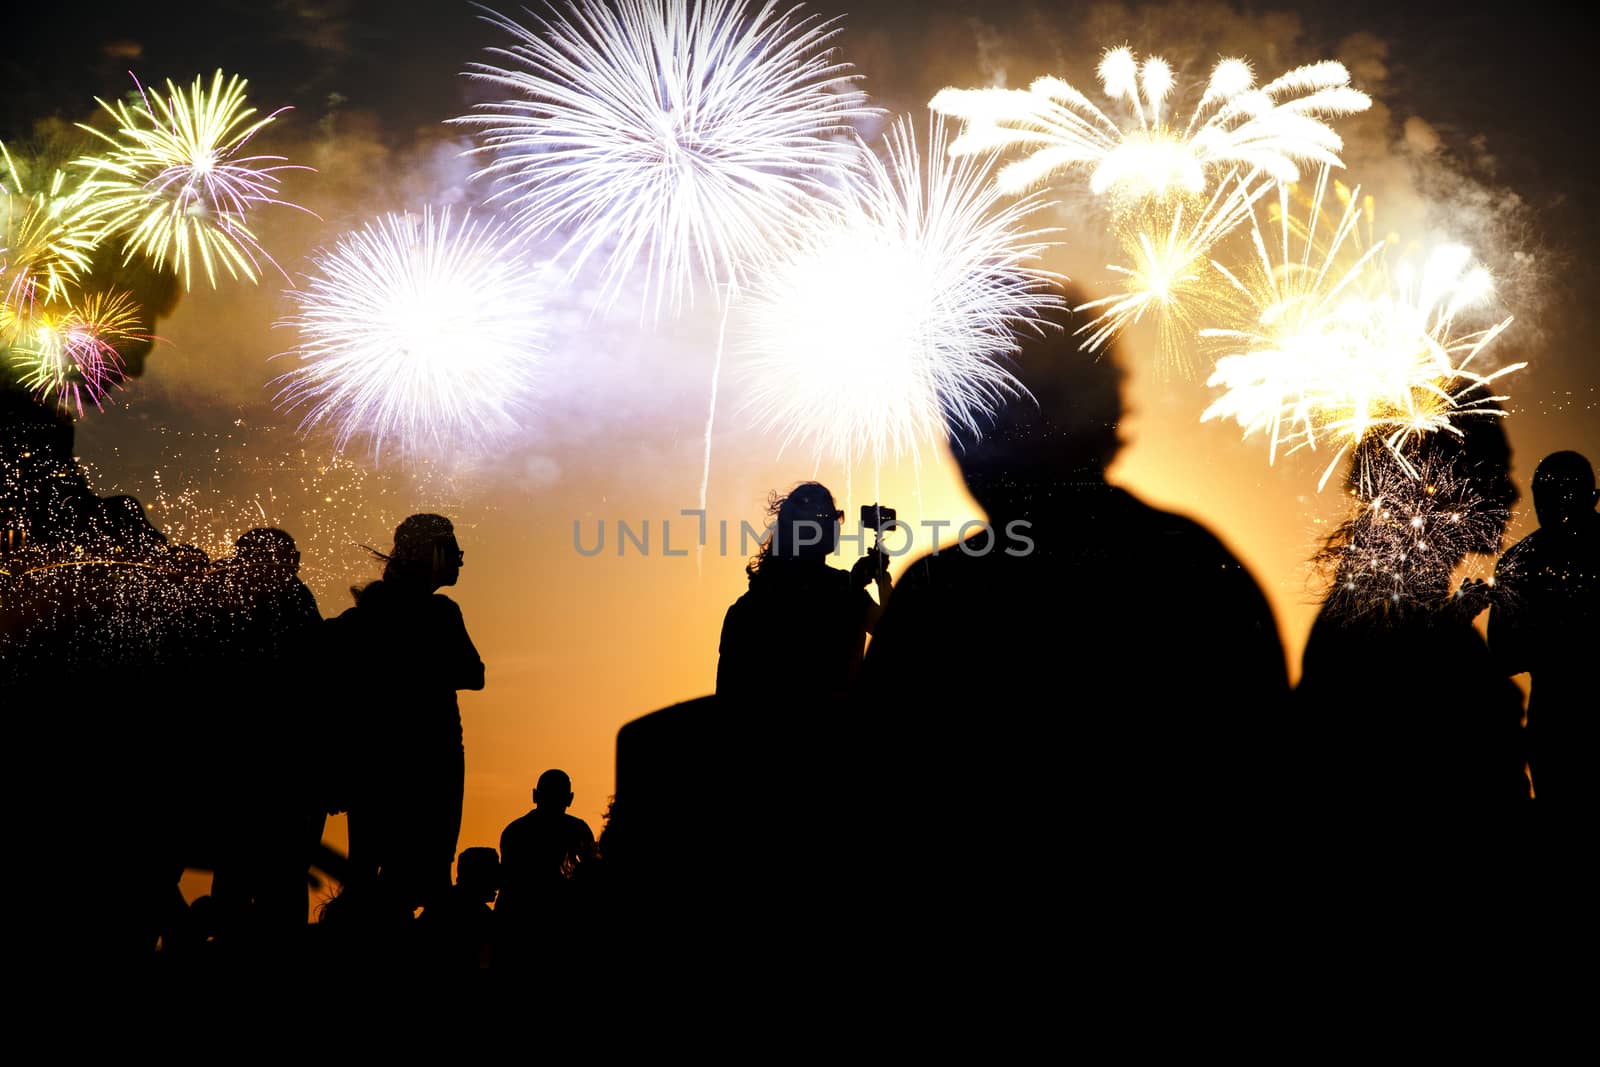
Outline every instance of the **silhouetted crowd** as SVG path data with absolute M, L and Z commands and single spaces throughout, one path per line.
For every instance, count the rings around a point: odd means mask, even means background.
M 87 841 L 65 892 L 72 944 L 119 958 L 256 962 L 274 958 L 553 975 L 560 961 L 603 948 L 666 974 L 685 951 L 837 965 L 846 951 L 866 983 L 885 960 L 909 969 L 1051 943 L 1136 954 L 1208 937 L 1207 952 L 1266 921 L 1300 923 L 1317 893 L 1335 893 L 1344 913 L 1400 908 L 1405 886 L 1460 895 L 1450 856 L 1476 855 L 1511 883 L 1541 868 L 1518 849 L 1582 833 L 1597 775 L 1592 657 L 1600 647 L 1600 522 L 1594 468 L 1575 451 L 1546 456 L 1532 477 L 1539 529 L 1501 555 L 1493 582 L 1454 582 L 1468 554 L 1497 554 L 1517 495 L 1502 420 L 1489 414 L 1396 450 L 1373 438 L 1355 447 L 1346 484 L 1353 512 L 1320 553 L 1327 588 L 1292 691 L 1276 621 L 1255 578 L 1211 531 L 1106 482 L 1122 416 L 1120 369 L 1077 352 L 1072 314 L 1060 311 L 1059 330 L 1025 340 L 1012 368 L 1024 385 L 979 433 L 955 432 L 951 449 L 988 530 L 917 559 L 891 580 L 889 555 L 876 546 L 847 572 L 830 567 L 843 515 L 827 488 L 811 481 L 771 500 L 772 528 L 723 624 L 715 694 L 642 716 L 618 733 L 616 792 L 599 841 L 569 809 L 573 783 L 558 769 L 538 776 L 533 809 L 504 828 L 498 847 L 458 850 L 465 761 L 456 692 L 484 687 L 484 667 L 447 588 L 466 559 L 448 518 L 415 514 L 399 525 L 379 579 L 353 591 L 354 605 L 327 620 L 297 573 L 300 554 L 285 530 L 247 530 L 226 560 L 167 543 L 132 499 L 94 497 L 71 462 L 71 424 L 11 403 L 0 607 L 7 702 L 23 757 L 72 751 L 75 764 L 30 798 L 35 820 Z M 211 895 L 185 906 L 176 882 L 188 866 L 215 871 Z M 320 844 L 327 815 L 349 813 L 349 856 Z M 308 925 L 307 881 L 338 884 Z M 1511 676 L 1532 675 L 1527 709 Z M 1027 532 L 1000 548 L 994 529 Z

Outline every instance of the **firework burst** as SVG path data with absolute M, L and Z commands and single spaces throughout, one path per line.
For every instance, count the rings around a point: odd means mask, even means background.
M 1080 305 L 1076 310 L 1098 312 L 1078 332 L 1088 334 L 1082 346 L 1092 352 L 1147 315 L 1154 319 L 1158 330 L 1158 366 L 1165 373 L 1189 371 L 1188 351 L 1199 332 L 1199 322 L 1212 320 L 1232 299 L 1226 277 L 1209 257 L 1216 244 L 1242 224 L 1269 186 L 1257 184 L 1252 189 L 1237 171 L 1223 180 L 1208 199 L 1182 194 L 1146 204 L 1137 214 L 1126 217 L 1116 232 L 1127 260 L 1107 267 L 1122 278 L 1121 292 Z
M 810 203 L 815 186 L 838 180 L 848 165 L 849 146 L 840 139 L 852 119 L 871 113 L 845 65 L 832 61 L 828 43 L 837 32 L 835 21 L 778 10 L 774 0 L 756 6 L 744 0 L 577 0 L 565 13 L 537 23 L 537 33 L 491 11 L 485 19 L 515 37 L 514 46 L 490 51 L 509 65 L 474 64 L 467 76 L 514 95 L 511 100 L 479 106 L 483 113 L 455 120 L 478 128 L 492 161 L 478 173 L 497 181 L 519 224 L 534 235 L 569 230 L 573 270 L 604 249 L 603 292 L 613 300 L 635 265 L 643 264 L 643 300 L 659 314 L 664 300 L 676 308 L 691 297 L 697 276 L 713 286 L 739 283 L 748 265 L 771 255 L 775 232 L 787 230 Z
M 139 308 L 129 295 L 120 291 L 79 296 L 70 302 L 62 301 L 40 305 L 23 321 L 10 347 L 12 360 L 21 372 L 23 384 L 44 399 L 55 397 L 62 408 L 75 408 L 81 417 L 86 399 L 99 409 L 109 389 L 121 383 L 123 362 L 117 345 L 148 338 L 138 332 Z
M 965 120 L 964 132 L 949 146 L 952 154 L 984 153 L 1016 147 L 1031 148 L 1032 154 L 1001 169 L 996 177 L 1004 191 L 1016 193 L 1039 185 L 1064 168 L 1088 167 L 1091 191 L 1123 203 L 1179 193 L 1203 197 L 1213 177 L 1232 169 L 1259 171 L 1280 182 L 1297 181 L 1301 162 L 1338 166 L 1342 140 L 1323 120 L 1368 109 L 1371 98 L 1349 86 L 1349 74 L 1341 64 L 1329 61 L 1299 67 L 1258 88 L 1250 64 L 1241 58 L 1222 59 L 1215 67 L 1187 123 L 1170 113 L 1177 76 L 1167 60 L 1151 56 L 1140 62 L 1128 47 L 1106 50 L 1097 71 L 1105 96 L 1125 106 L 1121 122 L 1112 120 L 1083 93 L 1058 77 L 1039 78 L 1026 90 L 945 88 L 929 102 L 933 109 Z
M 35 302 L 64 299 L 68 283 L 88 267 L 88 260 L 95 243 L 88 194 L 81 184 L 69 184 L 63 171 L 55 171 L 48 186 L 32 190 L 4 144 L 0 142 L 0 158 L 4 159 L 5 173 L 0 175 L 0 336 L 19 325 Z
M 1471 555 L 1497 553 L 1510 517 L 1508 496 L 1467 476 L 1462 458 L 1449 448 L 1440 454 L 1409 457 L 1405 465 L 1391 462 L 1386 452 L 1363 463 L 1358 486 L 1350 489 L 1353 511 L 1313 562 L 1329 579 L 1328 609 L 1346 618 L 1375 611 L 1389 612 L 1414 606 L 1437 608 L 1445 605 L 1456 568 Z
M 1044 291 L 1051 277 L 1033 265 L 1049 243 L 1047 231 L 1029 227 L 1030 216 L 1042 205 L 1032 196 L 1001 209 L 988 160 L 947 156 L 943 122 L 933 120 L 929 158 L 925 164 L 910 121 L 901 119 L 887 135 L 887 162 L 861 146 L 861 172 L 848 193 L 836 199 L 834 212 L 809 230 L 794 253 L 765 273 L 749 295 L 742 345 L 748 355 L 749 403 L 758 420 L 781 433 L 784 447 L 796 441 L 849 462 L 870 454 L 874 462 L 944 437 L 952 425 L 976 432 L 997 401 L 1022 389 L 1000 361 L 1016 349 L 1014 330 L 1040 327 L 1039 312 L 1056 301 Z
M 1374 242 L 1370 235 L 1371 200 L 1331 182 L 1325 169 L 1319 175 L 1302 218 L 1293 217 L 1288 189 L 1281 187 L 1274 218 L 1265 223 L 1252 213 L 1253 257 L 1238 274 L 1216 265 L 1241 300 L 1241 326 L 1200 332 L 1229 346 L 1207 384 L 1226 389 L 1201 418 L 1234 418 L 1249 436 L 1260 431 L 1269 438 L 1269 461 L 1281 445 L 1316 448 L 1321 438 L 1338 446 L 1318 485 L 1320 490 L 1347 450 L 1370 434 L 1378 435 L 1403 470 L 1409 469 L 1403 445 L 1426 434 L 1456 431 L 1456 418 L 1502 416 L 1504 396 L 1490 395 L 1493 381 L 1526 365 L 1518 362 L 1486 373 L 1475 366 L 1480 355 L 1512 321 L 1509 317 L 1478 330 L 1457 329 L 1461 315 L 1486 303 L 1493 291 L 1492 281 L 1464 246 L 1448 245 L 1433 250 L 1419 272 L 1408 261 L 1389 267 L 1390 241 Z M 1331 183 L 1340 207 L 1326 203 Z M 1369 216 L 1369 231 L 1363 240 L 1362 214 Z
M 76 161 L 88 170 L 100 237 L 123 235 L 127 257 L 144 254 L 161 266 L 173 268 L 190 286 L 192 260 L 197 256 L 212 287 L 219 267 L 231 277 L 256 281 L 262 261 L 278 266 L 260 245 L 248 222 L 252 213 L 263 204 L 294 206 L 278 198 L 279 172 L 292 168 L 279 156 L 242 156 L 249 141 L 286 108 L 255 119 L 256 109 L 245 105 L 246 80 L 217 71 L 208 89 L 198 76 L 187 90 L 168 81 L 166 95 L 140 87 L 140 104 L 98 102 L 119 127 L 113 136 L 83 124 L 79 125 L 108 144 L 108 152 Z
M 300 365 L 280 378 L 279 399 L 290 408 L 307 407 L 301 430 L 330 425 L 340 449 L 359 433 L 371 439 L 375 456 L 386 443 L 411 454 L 439 454 L 456 447 L 485 448 L 519 426 L 544 344 L 541 274 L 529 265 L 516 238 L 507 228 L 464 216 L 457 222 L 446 207 L 438 213 L 387 215 L 344 237 L 333 249 L 317 256 L 306 286 L 290 293 L 297 311 L 282 323 L 298 329 Z

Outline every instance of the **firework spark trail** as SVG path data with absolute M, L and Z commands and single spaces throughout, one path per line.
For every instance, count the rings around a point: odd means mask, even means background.
M 1402 445 L 1429 433 L 1458 432 L 1452 420 L 1470 416 L 1501 417 L 1503 396 L 1489 394 L 1490 383 L 1527 365 L 1519 362 L 1484 373 L 1472 364 L 1512 321 L 1509 317 L 1480 330 L 1457 332 L 1458 316 L 1484 302 L 1494 288 L 1486 271 L 1472 266 L 1471 251 L 1457 244 L 1436 248 L 1418 273 L 1406 262 L 1391 270 L 1386 257 L 1390 243 L 1363 239 L 1359 224 L 1364 210 L 1370 217 L 1372 200 L 1331 183 L 1343 208 L 1334 213 L 1325 204 L 1330 182 L 1324 169 L 1310 194 L 1304 219 L 1294 218 L 1287 188 L 1280 188 L 1275 227 L 1252 212 L 1253 258 L 1236 274 L 1215 263 L 1241 299 L 1243 321 L 1236 327 L 1201 330 L 1201 336 L 1223 340 L 1233 349 L 1218 360 L 1208 385 L 1226 390 L 1202 415 L 1202 420 L 1233 417 L 1248 436 L 1259 431 L 1269 436 L 1269 462 L 1283 442 L 1295 450 L 1329 439 L 1339 445 L 1319 482 L 1320 491 L 1346 451 L 1369 434 L 1378 434 L 1403 471 L 1410 469 Z
M 101 238 L 123 235 L 127 258 L 143 253 L 162 267 L 172 266 L 190 288 L 192 257 L 197 254 L 213 288 L 218 265 L 232 277 L 256 281 L 262 260 L 284 273 L 261 246 L 249 225 L 249 216 L 263 204 L 299 207 L 278 198 L 279 171 L 306 168 L 288 165 L 281 156 L 240 156 L 247 143 L 287 108 L 250 121 L 257 111 L 245 103 L 246 80 L 217 71 L 208 90 L 198 75 L 187 91 L 168 81 L 166 95 L 140 87 L 141 105 L 97 101 L 119 126 L 114 136 L 84 124 L 79 126 L 107 143 L 107 153 L 77 160 L 76 165 L 87 169 Z
M 225 433 L 209 432 L 172 433 L 162 440 L 162 463 L 147 481 L 133 476 L 117 487 L 148 501 L 150 519 L 167 535 L 169 542 L 195 544 L 215 560 L 232 555 L 237 537 L 251 527 L 276 526 L 291 532 L 303 556 L 302 576 L 321 599 L 346 596 L 350 584 L 371 571 L 372 557 L 359 546 L 382 538 L 422 501 L 439 501 L 421 509 L 448 511 L 460 522 L 460 504 L 440 467 L 429 462 L 377 471 L 353 458 L 296 440 L 278 440 L 281 431 L 242 428 Z M 204 466 L 173 464 L 172 458 L 191 452 L 204 458 Z
M 1000 361 L 1016 349 L 1015 330 L 1041 327 L 1040 312 L 1058 302 L 1046 290 L 1053 276 L 1033 265 L 1050 242 L 1050 231 L 1028 228 L 1032 214 L 1044 205 L 1034 196 L 1000 207 L 998 190 L 989 179 L 992 160 L 947 155 L 943 121 L 933 119 L 929 157 L 923 160 L 911 122 L 902 118 L 887 134 L 887 162 L 862 145 L 860 178 L 837 201 L 833 216 L 812 226 L 786 261 L 772 266 L 748 295 L 741 348 L 748 354 L 749 405 L 760 422 L 782 434 L 782 448 L 798 441 L 850 463 L 869 455 L 878 466 L 886 455 L 916 450 L 920 442 L 943 440 L 952 426 L 975 434 L 1000 400 L 1023 389 Z
M 11 345 L 12 361 L 20 367 L 24 386 L 33 390 L 40 399 L 55 397 L 63 409 L 74 409 L 82 417 L 85 397 L 99 410 L 109 389 L 121 383 L 123 364 L 117 344 L 149 338 L 138 332 L 139 308 L 128 294 L 116 291 L 83 295 L 39 306 L 29 316 Z
M 279 401 L 290 409 L 307 406 L 301 430 L 329 424 L 341 449 L 357 434 L 369 436 L 375 456 L 389 443 L 409 454 L 440 454 L 454 448 L 483 449 L 517 429 L 534 385 L 545 342 L 542 274 L 529 263 L 518 237 L 505 227 L 429 209 L 422 214 L 388 214 L 351 233 L 314 260 L 314 272 L 304 287 L 289 293 L 298 310 L 282 323 L 300 331 L 299 366 L 280 377 Z
M 40 451 L 0 450 L 0 487 L 24 517 L 20 531 L 0 520 L 0 575 L 8 578 L 6 607 L 22 611 L 7 617 L 19 627 L 0 627 L 0 665 L 9 666 L 7 642 L 28 650 L 30 623 L 43 636 L 70 636 L 86 643 L 66 649 L 52 642 L 53 668 L 70 670 L 72 658 L 148 666 L 187 616 L 210 601 L 215 588 L 201 573 L 218 574 L 217 564 L 234 554 L 237 537 L 252 527 L 277 527 L 291 532 L 302 555 L 300 576 L 315 592 L 325 612 L 336 613 L 353 583 L 375 576 L 372 557 L 359 545 L 378 541 L 406 515 L 424 509 L 450 513 L 460 529 L 473 524 L 472 513 L 453 493 L 449 477 L 431 464 L 380 473 L 346 457 L 307 447 L 273 427 L 216 432 L 159 429 L 159 453 L 150 467 L 127 468 L 117 476 Z M 85 623 L 63 631 L 58 620 L 76 617 Z M 144 506 L 129 497 L 97 497 L 100 492 L 133 493 Z M 79 614 L 88 603 L 99 604 L 92 615 Z M 0 512 L 0 519 L 13 520 L 19 512 Z
M 1298 181 L 1300 162 L 1338 166 L 1342 140 L 1323 119 L 1367 110 L 1371 98 L 1349 86 L 1349 74 L 1341 64 L 1329 61 L 1299 67 L 1258 88 L 1249 62 L 1235 58 L 1220 60 L 1187 123 L 1179 127 L 1167 111 L 1177 81 L 1170 64 L 1157 56 L 1138 61 L 1130 48 L 1107 49 L 1096 71 L 1106 96 L 1125 105 L 1123 121 L 1114 121 L 1077 89 L 1059 77 L 1039 77 L 1027 90 L 945 88 L 929 102 L 933 109 L 965 120 L 965 130 L 949 147 L 952 154 L 987 153 L 1016 146 L 1030 147 L 1034 153 L 1001 169 L 996 178 L 1007 193 L 1037 187 L 1063 168 L 1090 167 L 1090 191 L 1130 203 L 1180 192 L 1203 197 L 1211 175 L 1232 169 L 1259 170 L 1278 182 Z

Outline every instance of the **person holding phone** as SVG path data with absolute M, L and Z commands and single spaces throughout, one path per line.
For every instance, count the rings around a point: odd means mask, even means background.
M 783 496 L 773 495 L 768 504 L 773 521 L 757 555 L 747 564 L 748 590 L 728 610 L 722 627 L 716 693 L 727 699 L 768 701 L 786 692 L 795 696 L 794 680 L 806 678 L 805 693 L 837 698 L 848 691 L 861 664 L 867 634 L 872 631 L 891 586 L 887 554 L 877 545 L 847 572 L 828 565 L 827 557 L 837 551 L 844 512 L 837 508 L 832 492 L 818 482 L 804 482 Z M 893 521 L 893 511 L 872 506 L 863 509 L 864 526 L 870 510 L 874 521 Z M 876 580 L 880 598 L 876 602 L 865 588 Z

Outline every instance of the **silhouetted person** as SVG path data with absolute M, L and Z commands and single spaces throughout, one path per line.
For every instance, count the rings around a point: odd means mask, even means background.
M 501 867 L 495 848 L 474 847 L 463 850 L 456 861 L 456 883 L 443 899 L 429 906 L 420 917 L 422 940 L 434 963 L 449 971 L 488 969 L 493 963 L 497 938 L 497 912 L 489 906 L 495 903 L 501 880 Z
M 500 837 L 501 889 L 495 912 L 505 947 L 504 959 L 513 969 L 536 965 L 545 951 L 571 944 L 579 916 L 580 870 L 594 862 L 596 851 L 595 837 L 587 823 L 567 811 L 574 799 L 570 777 L 563 771 L 551 768 L 540 775 L 533 791 L 534 809 L 508 824 Z
M 1600 652 L 1600 518 L 1595 473 L 1588 459 L 1575 451 L 1560 451 L 1547 456 L 1535 470 L 1532 487 L 1539 528 L 1510 548 L 1499 561 L 1488 629 L 1489 645 L 1507 674 L 1531 673 L 1527 718 L 1527 745 L 1533 788 L 1537 799 L 1587 813 L 1586 801 L 1600 791 L 1600 688 L 1595 658 Z
M 397 529 L 382 579 L 359 590 L 356 605 L 340 616 L 342 625 L 332 628 L 344 672 L 359 684 L 341 692 L 359 705 L 341 709 L 355 718 L 353 744 L 360 761 L 349 805 L 351 864 L 377 874 L 380 892 L 403 914 L 448 892 L 461 817 L 465 759 L 456 690 L 482 690 L 485 668 L 468 634 L 458 605 L 435 590 L 456 583 L 464 557 L 448 518 L 421 513 L 405 519 Z
M 301 556 L 291 534 L 277 528 L 256 528 L 239 535 L 232 559 L 221 561 L 215 572 L 216 622 L 223 632 L 221 639 L 238 657 L 279 665 L 288 653 L 297 652 L 308 628 L 314 628 L 321 618 L 314 596 L 298 575 Z
M 1270 606 L 1246 568 L 1214 535 L 1190 519 L 1153 508 L 1105 479 L 1119 446 L 1121 370 L 1109 349 L 1097 357 L 1080 350 L 1083 316 L 1059 308 L 1047 311 L 1048 331 L 1022 336 L 1012 369 L 1022 387 L 1000 397 L 991 423 L 976 433 L 956 430 L 950 443 L 967 488 L 986 515 L 988 527 L 905 568 L 868 650 L 862 674 L 858 721 L 836 743 L 859 762 L 832 770 L 850 786 L 857 808 L 895 816 L 868 848 L 839 860 L 847 873 L 869 863 L 892 894 L 928 894 L 952 915 L 946 949 L 994 922 L 996 938 L 1044 938 L 1064 899 L 1079 896 L 1078 908 L 1134 907 L 1182 868 L 1187 898 L 1169 897 L 1140 921 L 1167 916 L 1232 866 L 1221 850 L 1238 837 L 1249 841 L 1254 805 L 1268 802 L 1273 735 L 1289 695 L 1284 654 Z M 1010 925 L 1039 923 L 1025 934 Z
M 495 908 L 502 918 L 520 920 L 523 912 L 538 908 L 539 903 L 576 875 L 579 866 L 595 856 L 595 838 L 586 822 L 567 812 L 574 799 L 570 777 L 563 771 L 553 768 L 541 774 L 532 793 L 535 808 L 507 825 L 500 840 L 502 875 L 501 897 Z
M 0 604 L 0 693 L 13 729 L 12 749 L 21 760 L 44 760 L 41 780 L 68 758 L 72 780 L 95 783 L 92 790 L 57 790 L 47 796 L 51 814 L 61 825 L 95 828 L 94 875 L 64 878 L 43 908 L 57 916 L 39 921 L 57 943 L 45 947 L 39 961 L 123 960 L 151 952 L 169 919 L 184 861 L 180 825 L 195 806 L 187 788 L 181 717 L 173 713 L 191 681 L 183 675 L 182 576 L 170 569 L 165 539 L 131 497 L 98 497 L 73 457 L 74 429 L 71 417 L 42 405 L 10 379 L 11 365 L 0 359 L 0 538 L 5 539 L 2 568 L 10 572 Z M 59 944 L 63 935 L 77 947 Z
M 1477 580 L 1452 593 L 1452 572 L 1470 554 L 1498 553 L 1517 490 L 1510 477 L 1511 450 L 1499 418 L 1463 419 L 1460 435 L 1437 433 L 1402 447 L 1414 473 L 1405 469 L 1376 434 L 1354 448 L 1346 487 L 1354 499 L 1354 515 L 1335 532 L 1319 558 L 1333 570 L 1329 590 L 1307 642 L 1296 700 L 1307 801 L 1340 823 L 1359 827 L 1364 835 L 1408 834 L 1409 819 L 1424 812 L 1444 823 L 1476 812 L 1507 809 L 1528 798 L 1521 739 L 1522 695 L 1495 662 L 1472 620 L 1488 605 L 1489 587 Z
M 716 691 L 722 698 L 762 705 L 789 695 L 809 700 L 822 693 L 845 694 L 859 669 L 866 636 L 872 630 L 881 610 L 865 590 L 877 578 L 881 595 L 888 593 L 887 558 L 881 552 L 861 557 L 848 573 L 829 566 L 826 558 L 838 548 L 839 524 L 844 517 L 827 488 L 813 481 L 800 484 L 783 497 L 773 496 L 768 511 L 776 519 L 757 556 L 746 567 L 750 587 L 727 611 L 722 629 Z M 779 680 L 804 676 L 806 683 L 800 692 L 789 688 Z
M 55 825 L 93 829 L 93 872 L 57 878 L 23 928 L 20 961 L 81 969 L 86 959 L 114 966 L 153 951 L 158 933 L 170 915 L 182 864 L 174 826 L 192 805 L 177 763 L 172 702 L 186 680 L 169 662 L 176 609 L 175 576 L 163 570 L 164 539 L 131 498 L 101 498 L 74 458 L 74 422 L 56 397 L 47 399 L 25 380 L 28 360 L 0 356 L 0 562 L 9 575 L 0 602 L 0 695 L 11 729 L 8 746 L 18 760 L 38 763 L 28 781 L 93 782 L 93 789 L 57 789 L 30 799 L 47 803 Z M 138 377 L 154 344 L 156 318 L 169 314 L 183 286 L 172 271 L 130 262 L 105 241 L 76 274 L 82 292 L 131 291 L 140 321 L 116 341 L 123 377 Z M 27 957 L 35 931 L 46 935 L 38 957 Z
M 325 817 L 319 795 L 315 749 L 318 727 L 308 659 L 321 619 L 313 594 L 298 577 L 300 554 L 291 535 L 278 528 L 255 528 L 238 536 L 233 557 L 219 563 L 206 584 L 212 595 L 210 610 L 200 616 L 212 654 L 208 666 L 212 682 L 207 711 L 217 742 L 212 753 L 215 792 L 229 800 L 222 812 L 234 822 L 219 829 L 220 851 L 213 894 L 225 918 L 253 905 L 256 921 L 278 929 L 305 925 L 307 873 L 313 850 L 320 840 Z M 226 708 L 216 706 L 215 693 L 234 694 Z

